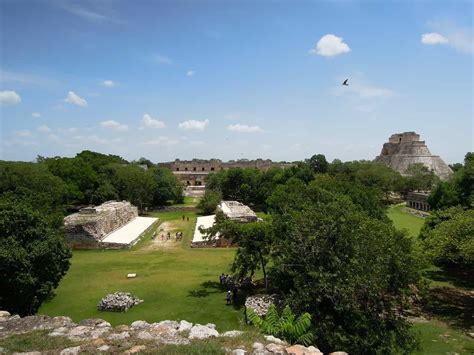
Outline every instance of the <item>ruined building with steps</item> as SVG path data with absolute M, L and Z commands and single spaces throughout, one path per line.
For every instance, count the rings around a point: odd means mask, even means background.
M 414 132 L 405 132 L 394 134 L 390 137 L 388 142 L 384 143 L 381 154 L 374 159 L 381 162 L 402 174 L 403 175 L 407 175 L 407 170 L 411 164 L 420 163 L 432 170 L 441 180 L 447 180 L 453 173 L 450 167 L 437 155 L 432 155 L 425 142 L 420 140 L 420 135 Z
M 149 217 L 138 217 L 138 208 L 127 201 L 108 201 L 98 206 L 82 208 L 79 212 L 69 215 L 64 218 L 64 225 L 66 241 L 72 248 L 79 249 L 112 248 L 126 248 L 131 246 L 137 242 L 141 237 L 158 219 Z

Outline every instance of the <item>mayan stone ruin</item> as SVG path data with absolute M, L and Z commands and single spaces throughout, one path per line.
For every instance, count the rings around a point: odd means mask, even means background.
M 99 206 L 83 208 L 77 213 L 72 214 L 64 218 L 64 223 L 66 235 L 66 240 L 71 247 L 85 249 L 98 248 L 107 235 L 128 223 L 138 217 L 138 209 L 129 202 L 125 201 L 120 202 L 114 201 L 108 201 Z
M 223 201 L 218 205 L 217 209 L 223 212 L 228 218 L 234 222 L 246 223 L 253 222 L 257 222 L 258 218 L 255 212 L 249 207 L 237 201 Z
M 158 167 L 168 168 L 188 186 L 200 186 L 205 185 L 205 180 L 209 173 L 234 168 L 255 168 L 261 170 L 266 170 L 275 167 L 286 168 L 294 165 L 293 163 L 283 162 L 274 162 L 269 159 L 260 159 L 250 160 L 246 159 L 232 160 L 225 162 L 219 159 L 212 159 L 206 160 L 202 159 L 184 160 L 177 159 L 172 162 L 158 163 Z
M 405 132 L 394 134 L 390 137 L 388 142 L 384 143 L 381 153 L 375 160 L 383 163 L 405 176 L 410 165 L 417 163 L 421 163 L 434 172 L 440 179 L 445 180 L 451 176 L 452 171 L 448 165 L 438 156 L 432 155 L 425 142 L 420 140 L 420 135 L 414 132 Z

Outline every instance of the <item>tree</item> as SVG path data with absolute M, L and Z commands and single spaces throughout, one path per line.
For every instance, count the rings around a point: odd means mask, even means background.
M 314 173 L 326 173 L 328 169 L 329 164 L 326 159 L 326 157 L 322 154 L 316 154 L 318 155 L 314 155 L 309 159 L 308 163 L 311 169 L 312 169 Z
M 232 271 L 237 272 L 241 277 L 246 276 L 252 277 L 259 267 L 262 271 L 264 279 L 265 289 L 268 290 L 268 281 L 266 267 L 269 259 L 271 248 L 272 236 L 271 223 L 263 221 L 259 222 L 239 225 L 234 229 L 235 233 L 231 237 L 233 241 L 238 247 L 232 266 Z
M 441 266 L 459 267 L 471 271 L 474 267 L 474 209 L 464 210 L 460 208 L 451 208 L 447 210 L 435 212 L 427 221 L 422 231 L 421 237 L 423 241 L 422 245 L 427 253 L 436 265 Z
M 420 190 L 427 191 L 431 189 L 440 179 L 435 175 L 433 171 L 421 163 L 416 163 L 410 165 L 407 170 L 406 184 L 409 190 Z
M 135 165 L 127 165 L 123 166 L 121 165 L 114 168 L 114 179 L 113 181 L 115 188 L 119 194 L 119 198 L 127 200 L 138 207 L 140 211 L 143 211 L 146 206 L 151 206 L 153 199 L 153 195 L 157 184 L 152 172 L 151 171 L 147 171 Z
M 91 165 L 80 157 L 70 158 L 64 158 L 56 157 L 54 158 L 47 158 L 45 162 L 50 172 L 54 175 L 61 178 L 67 185 L 68 189 L 68 203 L 74 206 L 87 204 L 91 204 L 92 196 L 98 184 L 98 177 Z
M 297 313 L 309 312 L 317 322 L 313 323 L 312 331 L 319 348 L 326 353 L 337 349 L 346 349 L 356 353 L 383 353 L 406 352 L 413 348 L 415 342 L 409 330 L 409 324 L 399 316 L 396 310 L 401 308 L 410 285 L 417 283 L 420 277 L 417 259 L 413 252 L 412 240 L 403 233 L 398 231 L 389 223 L 368 216 L 364 211 L 357 208 L 345 195 L 325 195 L 320 193 L 318 199 L 308 196 L 313 201 L 300 204 L 297 208 L 288 208 L 272 216 L 275 238 L 272 244 L 272 262 L 271 277 L 272 287 L 279 291 L 286 302 Z
M 154 163 L 150 161 L 150 160 L 143 157 L 142 157 L 137 160 L 132 162 L 133 164 L 140 165 L 146 165 L 148 169 L 154 166 Z
M 218 192 L 211 190 L 206 190 L 204 195 L 199 202 L 197 206 L 198 209 L 204 214 L 210 214 L 214 213 L 216 209 L 222 198 L 221 194 Z
M 47 218 L 32 209 L 29 205 L 3 197 L 0 202 L 0 308 L 22 316 L 34 314 L 42 303 L 49 297 L 69 268 L 69 260 L 71 253 L 58 229 L 53 228 Z
M 441 209 L 459 205 L 468 208 L 474 208 L 474 153 L 467 153 L 464 160 L 464 165 L 456 171 L 452 177 L 447 181 L 437 184 L 430 195 L 428 201 L 433 209 Z
M 0 195 L 8 194 L 11 197 L 26 201 L 37 209 L 42 209 L 45 213 L 56 214 L 62 214 L 68 197 L 68 189 L 66 184 L 58 177 L 53 175 L 44 164 L 20 162 L 0 162 Z
M 183 186 L 180 180 L 173 174 L 171 170 L 164 168 L 151 168 L 150 171 L 154 176 L 156 182 L 156 186 L 153 195 L 153 205 L 163 205 L 167 204 L 170 200 L 176 203 L 182 203 L 184 199 L 183 190 Z

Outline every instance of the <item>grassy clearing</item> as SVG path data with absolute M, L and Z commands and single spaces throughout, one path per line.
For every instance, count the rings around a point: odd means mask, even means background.
M 174 204 L 171 206 L 180 207 L 196 207 L 199 202 L 201 198 L 202 197 L 197 197 L 185 196 L 184 199 L 183 203 L 178 204 Z
M 242 311 L 225 305 L 225 293 L 217 287 L 218 275 L 222 272 L 227 272 L 236 250 L 230 249 L 191 249 L 189 245 L 196 218 L 196 213 L 183 213 L 189 220 L 182 221 L 183 212 L 154 213 L 163 221 L 176 220 L 182 229 L 184 237 L 180 248 L 164 250 L 147 250 L 144 246 L 150 242 L 152 231 L 145 236 L 142 241 L 130 250 L 86 251 L 74 251 L 71 261 L 71 268 L 57 289 L 55 297 L 40 308 L 39 314 L 70 316 L 75 321 L 96 317 L 105 319 L 114 325 L 127 324 L 139 319 L 153 322 L 168 319 L 178 320 L 185 319 L 191 322 L 205 324 L 209 322 L 215 323 L 219 330 L 241 329 L 246 327 L 242 319 Z M 100 312 L 96 310 L 97 303 L 104 295 L 118 291 L 131 292 L 145 301 L 124 313 Z M 137 279 L 127 279 L 126 275 L 131 272 L 137 273 Z
M 424 223 L 424 218 L 416 216 L 405 211 L 405 204 L 399 204 L 389 208 L 387 213 L 389 218 L 391 219 L 396 227 L 400 229 L 406 229 L 411 236 L 415 238 L 418 237 L 420 230 Z
M 420 355 L 445 354 L 474 354 L 474 341 L 466 335 L 464 331 L 451 328 L 444 323 L 433 319 L 427 323 L 423 324 L 415 324 L 412 330 L 419 334 L 420 344 L 420 349 L 413 354 Z

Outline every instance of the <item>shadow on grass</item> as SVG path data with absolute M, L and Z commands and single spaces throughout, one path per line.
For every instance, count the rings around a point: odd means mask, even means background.
M 445 269 L 440 268 L 435 270 L 426 270 L 424 273 L 426 278 L 439 282 L 446 282 L 450 283 L 454 286 L 468 289 L 472 289 L 474 285 L 474 273 L 471 271 L 455 269 L 443 268 Z
M 433 317 L 440 318 L 456 328 L 468 329 L 474 325 L 474 292 L 451 287 L 435 287 L 430 290 L 426 298 L 426 302 L 422 309 Z
M 199 286 L 203 287 L 200 289 L 188 291 L 188 297 L 195 297 L 199 298 L 206 297 L 212 294 L 224 292 L 219 283 L 218 282 L 210 281 L 205 281 Z M 207 290 L 210 289 L 212 290 Z

